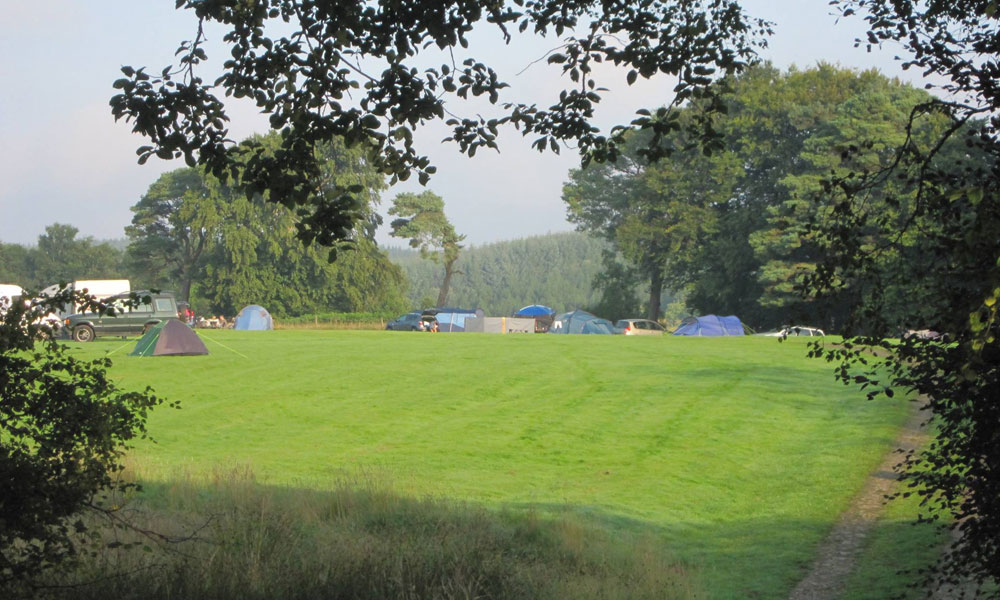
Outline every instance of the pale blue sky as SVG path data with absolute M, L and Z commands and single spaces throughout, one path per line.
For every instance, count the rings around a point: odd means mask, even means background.
M 191 37 L 196 26 L 192 16 L 174 9 L 174 0 L 47 0 L 43 2 L 0 0 L 0 55 L 6 57 L 0 63 L 0 241 L 33 244 L 46 225 L 56 222 L 73 224 L 85 235 L 101 238 L 120 238 L 131 217 L 130 209 L 162 171 L 183 167 L 183 163 L 153 160 L 141 167 L 136 164 L 134 150 L 144 141 L 131 135 L 126 124 L 113 122 L 107 103 L 122 64 L 158 69 L 172 62 L 177 42 Z M 512 131 L 501 138 L 501 153 L 481 153 L 471 160 L 458 154 L 453 147 L 437 143 L 447 132 L 439 126 L 422 133 L 417 140 L 439 170 L 428 186 L 445 199 L 447 211 L 458 229 L 474 244 L 571 229 L 559 194 L 568 171 L 579 162 L 571 149 L 559 156 L 531 151 L 528 142 Z M 870 54 L 851 43 L 863 30 L 857 17 L 837 24 L 825 0 L 745 0 L 748 12 L 776 22 L 776 32 L 763 56 L 781 67 L 807 67 L 822 60 L 858 69 L 874 67 L 912 82 L 919 74 L 900 71 L 890 48 Z M 473 54 L 492 63 L 513 87 L 510 98 L 547 103 L 562 85 L 545 65 L 534 65 L 521 75 L 516 74 L 544 53 L 550 42 L 505 48 L 492 42 Z M 623 73 L 608 77 L 604 108 L 599 117 L 602 127 L 630 120 L 635 109 L 665 103 L 671 82 L 665 79 L 627 88 Z M 265 121 L 248 106 L 235 111 L 232 132 L 237 139 L 265 128 Z M 385 192 L 381 211 L 384 215 L 395 193 L 420 188 L 411 182 Z M 455 111 L 469 115 L 477 106 Z M 383 232 L 379 240 L 393 242 Z

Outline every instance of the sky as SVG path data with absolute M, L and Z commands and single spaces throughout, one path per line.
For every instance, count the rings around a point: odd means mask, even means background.
M 146 143 L 123 122 L 115 123 L 108 105 L 121 65 L 146 66 L 154 72 L 173 62 L 177 43 L 192 37 L 197 24 L 192 14 L 174 9 L 174 0 L 103 0 L 91 3 L 68 0 L 33 2 L 0 0 L 4 17 L 0 23 L 0 156 L 0 242 L 33 245 L 46 226 L 56 222 L 70 224 L 94 239 L 121 239 L 131 218 L 130 209 L 162 172 L 184 167 L 182 161 L 150 160 L 144 167 L 136 164 L 135 148 Z M 571 230 L 560 193 L 569 171 L 580 163 L 571 147 L 558 155 L 531 150 L 530 141 L 512 130 L 500 135 L 500 153 L 481 151 L 472 159 L 459 154 L 456 147 L 440 142 L 448 134 L 444 126 L 433 126 L 416 135 L 417 146 L 439 170 L 426 187 L 445 199 L 446 213 L 469 244 L 480 245 L 501 240 Z M 877 68 L 886 74 L 923 86 L 916 73 L 901 70 L 891 48 L 873 52 L 853 47 L 853 40 L 863 34 L 863 22 L 855 17 L 838 22 L 826 0 L 744 0 L 746 12 L 773 22 L 776 32 L 760 55 L 781 68 L 811 66 L 823 61 L 857 69 Z M 511 86 L 509 99 L 550 104 L 565 83 L 551 67 L 537 62 L 554 42 L 517 43 L 506 47 L 486 32 L 474 40 L 473 55 L 494 67 Z M 608 89 L 596 122 L 604 129 L 631 120 L 636 109 L 667 103 L 672 82 L 668 77 L 626 86 L 624 73 L 608 72 L 603 83 Z M 266 121 L 251 105 L 232 106 L 231 136 L 237 139 L 266 130 Z M 384 192 L 379 212 L 385 215 L 396 193 L 423 190 L 416 182 L 404 182 Z M 449 106 L 460 115 L 473 115 L 485 106 Z M 389 237 L 386 226 L 377 236 L 381 244 L 404 245 Z M 209 42 L 219 43 L 222 33 L 209 29 Z

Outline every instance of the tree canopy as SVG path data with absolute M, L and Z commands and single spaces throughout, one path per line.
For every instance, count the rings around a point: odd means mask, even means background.
M 816 348 L 814 353 L 839 362 L 841 379 L 868 387 L 870 397 L 904 390 L 918 395 L 935 417 L 935 442 L 921 452 L 908 456 L 903 469 L 904 480 L 923 500 L 927 520 L 950 519 L 960 536 L 944 557 L 942 579 L 969 579 L 980 585 L 1000 582 L 1000 402 L 1000 214 L 1000 89 L 997 85 L 1000 54 L 1000 17 L 996 1 L 976 0 L 919 3 L 882 0 L 837 0 L 833 3 L 845 16 L 862 15 L 870 28 L 865 39 L 857 41 L 870 47 L 889 42 L 903 46 L 903 65 L 939 77 L 948 99 L 932 99 L 914 108 L 890 163 L 881 168 L 866 167 L 825 179 L 822 196 L 833 208 L 829 223 L 809 229 L 823 250 L 815 272 L 802 288 L 823 295 L 837 294 L 846 286 L 863 286 L 876 292 L 852 307 L 846 330 L 854 334 L 841 348 Z M 908 291 L 905 303 L 898 303 L 900 317 L 941 335 L 909 336 L 898 344 L 887 339 L 894 324 L 881 316 L 900 288 Z M 913 125 L 930 116 L 944 116 L 948 127 L 930 139 L 920 136 Z M 881 195 L 890 211 L 872 211 L 869 199 Z M 882 240 L 872 244 L 874 231 Z
M 716 128 L 727 136 L 722 150 L 707 156 L 679 132 L 663 142 L 674 145 L 670 158 L 649 162 L 636 152 L 646 143 L 626 144 L 622 158 L 616 164 L 594 165 L 571 172 L 563 194 L 571 218 L 581 229 L 598 233 L 610 241 L 657 292 L 650 295 L 649 318 L 658 317 L 661 285 L 685 292 L 688 305 L 694 312 L 736 314 L 755 328 L 774 328 L 803 320 L 837 331 L 853 305 L 867 292 L 851 287 L 822 298 L 800 296 L 795 286 L 813 271 L 823 252 L 808 228 L 830 222 L 831 205 L 815 197 L 825 176 L 890 165 L 893 149 L 903 141 L 911 109 L 932 96 L 872 71 L 858 72 L 826 65 L 783 73 L 763 63 L 725 82 L 729 91 L 719 93 L 727 111 L 716 118 Z M 907 207 L 893 209 L 884 202 L 885 190 L 869 197 L 870 209 L 899 220 Z M 913 124 L 913 133 L 926 140 L 947 126 L 943 118 Z M 900 327 L 899 315 L 885 315 Z
M 73 225 L 54 223 L 46 228 L 34 247 L 0 243 L 0 282 L 16 284 L 37 291 L 56 283 L 84 279 L 113 279 L 123 277 L 127 269 L 123 263 L 121 250 L 107 242 L 99 242 L 90 237 L 78 237 L 78 231 Z
M 90 361 L 75 359 L 64 345 L 51 338 L 51 331 L 36 322 L 49 308 L 42 306 L 31 308 L 20 301 L 8 306 L 0 299 L 0 485 L 0 590 L 14 597 L 28 597 L 32 576 L 74 557 L 88 540 L 81 534 L 87 530 L 80 513 L 89 509 L 112 515 L 118 510 L 110 498 L 135 486 L 118 477 L 129 442 L 146 434 L 145 423 L 148 412 L 163 401 L 148 390 L 127 392 L 118 388 L 104 373 L 111 361 L 107 357 Z M 53 299 L 53 306 L 70 299 L 68 293 Z M 93 308 L 100 308 L 80 295 L 75 299 Z
M 557 151 L 565 143 L 575 144 L 586 160 L 614 158 L 626 128 L 648 128 L 656 137 L 679 127 L 670 106 L 654 115 L 643 111 L 634 123 L 604 134 L 592 123 L 603 92 L 594 67 L 602 62 L 619 66 L 628 83 L 662 74 L 676 77 L 672 107 L 697 98 L 707 114 L 719 107 L 711 84 L 718 76 L 733 73 L 745 66 L 769 29 L 768 23 L 748 18 L 735 0 L 709 0 L 625 3 L 518 0 L 508 4 L 482 0 L 449 0 L 431 5 L 418 0 L 378 3 L 333 3 L 317 0 L 265 0 L 254 2 L 183 0 L 177 4 L 198 19 L 191 38 L 178 46 L 178 64 L 151 71 L 126 65 L 111 104 L 113 114 L 151 142 L 137 151 L 141 163 L 150 157 L 183 158 L 189 166 L 200 165 L 221 180 L 297 211 L 299 238 L 328 245 L 349 237 L 356 216 L 351 210 L 358 187 L 338 184 L 335 193 L 318 193 L 316 182 L 322 167 L 315 148 L 340 137 L 350 146 L 363 143 L 376 170 L 401 181 L 415 174 L 425 184 L 436 170 L 413 143 L 413 131 L 429 122 L 445 120 L 452 132 L 448 139 L 470 157 L 480 148 L 497 148 L 498 128 L 509 125 L 534 138 L 533 147 Z M 566 77 L 566 87 L 548 107 L 504 99 L 509 87 L 491 67 L 468 53 L 470 32 L 491 27 L 507 44 L 524 35 L 558 39 L 546 61 Z M 247 98 L 269 117 L 270 129 L 281 132 L 281 147 L 270 153 L 254 140 L 239 145 L 229 138 L 226 97 Z M 218 79 L 205 81 L 201 73 L 207 60 L 203 26 L 210 22 L 221 24 L 230 50 Z M 460 101 L 472 97 L 487 99 L 498 116 L 461 116 Z M 709 117 L 690 119 L 690 127 L 710 143 L 718 138 Z
M 603 241 L 580 233 L 566 232 L 499 242 L 464 249 L 456 265 L 463 275 L 455 279 L 449 293 L 450 305 L 468 308 L 481 308 L 489 315 L 510 315 L 526 305 L 535 303 L 547 305 L 561 312 L 578 308 L 593 308 L 599 298 L 593 287 L 593 279 L 600 269 L 602 252 L 607 247 Z M 408 296 L 414 308 L 429 308 L 440 289 L 440 266 L 420 258 L 417 250 L 389 248 L 389 257 L 405 271 L 410 286 Z
M 317 150 L 322 158 L 319 191 L 334 194 L 339 185 L 359 186 L 358 205 L 351 209 L 356 218 L 350 237 L 339 243 L 354 248 L 331 264 L 324 250 L 315 245 L 305 247 L 295 235 L 300 222 L 293 211 L 258 196 L 249 199 L 201 168 L 183 168 L 163 174 L 135 206 L 132 225 L 126 229 L 130 240 L 128 253 L 134 274 L 150 287 L 174 287 L 200 311 L 231 315 L 249 303 L 265 304 L 275 316 L 290 316 L 334 310 L 346 312 L 393 312 L 405 308 L 405 281 L 402 274 L 374 244 L 374 231 L 381 219 L 375 211 L 379 191 L 384 187 L 384 178 L 367 163 L 362 150 L 346 148 L 343 142 L 336 139 Z M 274 134 L 254 139 L 259 147 L 276 149 L 280 136 Z

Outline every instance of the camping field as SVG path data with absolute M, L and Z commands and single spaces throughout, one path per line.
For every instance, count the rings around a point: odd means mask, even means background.
M 662 337 L 441 334 L 363 331 L 307 331 L 242 332 L 199 330 L 211 353 L 205 357 L 127 357 L 134 343 L 115 338 L 70 345 L 74 357 L 112 356 L 112 375 L 123 388 L 152 387 L 159 396 L 181 402 L 180 410 L 158 407 L 147 424 L 156 443 L 139 442 L 129 458 L 132 469 L 151 491 L 172 481 L 207 481 L 224 471 L 251 471 L 257 483 L 284 488 L 326 491 L 360 480 L 406 497 L 432 498 L 547 518 L 573 518 L 615 534 L 648 536 L 683 567 L 697 598 L 785 598 L 812 560 L 817 545 L 887 450 L 910 408 L 905 400 L 871 402 L 834 380 L 830 364 L 805 358 L 805 339 L 743 338 L 723 339 Z

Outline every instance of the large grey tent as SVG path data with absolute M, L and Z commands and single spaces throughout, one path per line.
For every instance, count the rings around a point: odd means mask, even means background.
M 556 317 L 548 333 L 579 334 L 614 334 L 616 331 L 613 325 L 610 321 L 603 319 L 585 311 L 580 310 L 576 310 L 571 312 L 561 314 Z
M 143 335 L 130 355 L 135 356 L 193 355 L 207 355 L 208 351 L 204 344 L 199 337 L 190 327 L 176 319 L 167 319 L 157 324 Z

